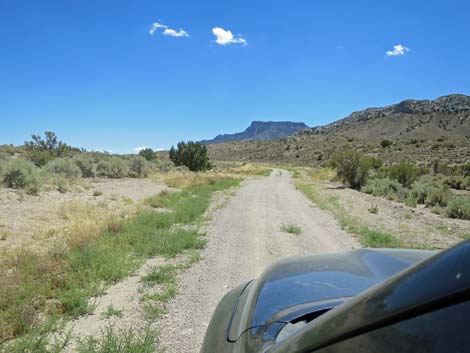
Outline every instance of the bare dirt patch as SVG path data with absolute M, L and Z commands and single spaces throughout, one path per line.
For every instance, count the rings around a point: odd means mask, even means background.
M 159 193 L 167 188 L 164 183 L 159 183 L 146 179 L 98 179 L 81 185 L 75 185 L 68 192 L 48 191 L 41 192 L 38 196 L 33 196 L 11 189 L 0 188 L 0 232 L 2 236 L 0 242 L 0 248 L 13 248 L 23 246 L 30 246 L 40 247 L 42 243 L 49 243 L 55 237 L 66 231 L 71 222 L 69 214 L 75 208 L 85 209 L 88 207 L 105 216 L 129 213 L 135 207 L 134 203 Z
M 338 183 L 324 183 L 316 182 L 320 187 L 322 192 L 337 198 L 348 214 L 361 220 L 361 222 L 372 229 L 378 229 L 392 234 L 401 240 L 405 245 L 408 244 L 413 246 L 434 249 L 445 249 L 461 240 L 465 234 L 470 234 L 470 221 L 446 218 L 433 213 L 422 205 L 415 208 L 409 207 L 403 204 L 366 194 L 358 191 L 343 187 Z M 377 213 L 373 213 L 374 206 L 377 206 Z

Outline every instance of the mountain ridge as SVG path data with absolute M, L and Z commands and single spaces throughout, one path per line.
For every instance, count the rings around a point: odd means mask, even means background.
M 296 133 L 309 128 L 306 124 L 302 122 L 280 121 L 252 121 L 249 127 L 243 131 L 238 133 L 217 135 L 214 139 L 206 140 L 201 140 L 200 142 L 207 145 L 227 142 L 242 141 L 266 141 L 279 139 Z
M 433 138 L 443 136 L 449 137 L 456 136 L 461 137 L 470 136 L 470 97 L 462 94 L 451 94 L 431 100 L 420 100 L 408 99 L 386 107 L 374 107 L 354 112 L 346 117 L 323 126 L 319 126 L 308 129 L 303 133 L 319 135 L 346 135 L 357 138 Z

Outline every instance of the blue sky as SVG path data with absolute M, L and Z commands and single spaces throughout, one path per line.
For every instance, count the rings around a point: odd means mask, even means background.
M 301 0 L 286 1 L 248 0 L 227 1 L 69 0 L 0 0 L 0 143 L 20 144 L 32 134 L 52 129 L 64 140 L 73 145 L 122 153 L 132 152 L 138 145 L 164 149 L 181 140 L 210 138 L 219 133 L 242 131 L 253 120 L 283 120 L 302 121 L 311 126 L 321 125 L 343 117 L 353 111 L 372 106 L 390 105 L 406 98 L 433 98 L 452 93 L 470 94 L 470 2 L 466 0 L 365 1 Z

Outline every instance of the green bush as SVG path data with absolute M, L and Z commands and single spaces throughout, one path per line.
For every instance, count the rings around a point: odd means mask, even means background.
M 394 143 L 392 141 L 385 139 L 380 142 L 381 147 L 385 148 L 390 146 Z
M 388 168 L 388 177 L 397 180 L 401 185 L 405 187 L 409 187 L 418 177 L 419 173 L 419 169 L 414 165 L 410 163 L 406 162 L 401 162 L 400 164 L 394 165 Z
M 464 178 L 463 185 L 466 190 L 470 190 L 470 176 L 467 176 Z
M 139 156 L 141 156 L 147 160 L 148 161 L 152 161 L 156 159 L 156 155 L 152 148 L 144 148 L 139 151 Z
M 387 178 L 381 179 L 368 179 L 365 185 L 361 189 L 362 192 L 375 196 L 379 196 L 384 197 L 391 199 L 397 199 L 399 194 L 400 195 L 404 194 L 404 190 L 401 184 L 394 180 Z
M 44 134 L 44 138 L 38 135 L 32 134 L 32 140 L 25 142 L 25 148 L 27 152 L 27 155 L 32 162 L 38 166 L 42 166 L 46 164 L 50 161 L 58 157 L 63 157 L 73 152 L 80 152 L 80 149 L 72 147 L 61 141 L 60 141 L 55 133 L 47 130 Z
M 146 177 L 148 174 L 150 170 L 147 160 L 144 157 L 140 156 L 135 156 L 130 159 L 129 168 L 129 176 L 132 177 L 137 178 Z
M 123 178 L 129 175 L 129 165 L 127 161 L 119 157 L 112 157 L 105 160 L 100 161 L 97 165 L 97 175 L 104 177 L 113 178 Z
M 82 154 L 75 157 L 74 160 L 77 165 L 81 171 L 83 177 L 86 178 L 90 178 L 95 177 L 97 172 L 96 169 L 96 163 L 95 163 L 93 158 L 92 157 L 85 154 Z
M 444 185 L 438 181 L 429 176 L 424 176 L 419 179 L 412 184 L 410 192 L 410 196 L 417 200 L 415 201 L 420 204 L 425 204 L 428 206 L 433 206 L 437 205 L 444 206 L 446 205 L 450 194 L 448 188 Z
M 2 180 L 6 187 L 17 189 L 22 189 L 26 190 L 29 194 L 37 194 L 40 190 L 42 186 L 42 180 L 38 168 L 32 163 L 22 158 L 12 158 L 5 164 L 2 176 Z
M 470 220 L 470 200 L 468 197 L 460 196 L 455 196 L 449 199 L 446 209 L 446 215 L 451 218 Z
M 62 158 L 57 158 L 45 164 L 44 170 L 52 174 L 60 175 L 60 176 L 71 179 L 76 179 L 81 177 L 82 175 L 81 169 L 77 165 L 72 159 Z
M 460 190 L 463 188 L 465 188 L 464 183 L 464 177 L 458 176 L 449 176 L 451 177 L 446 177 L 443 179 L 443 183 L 447 186 L 453 189 Z
M 331 161 L 332 166 L 336 169 L 337 174 L 343 182 L 347 183 L 351 188 L 358 189 L 365 184 L 370 167 L 366 157 L 361 153 L 353 149 L 349 149 L 343 152 L 338 152 L 333 154 Z
M 182 141 L 178 144 L 176 149 L 172 146 L 169 153 L 169 157 L 172 162 L 177 166 L 184 166 L 188 167 L 192 171 L 203 171 L 208 170 L 212 168 L 212 166 L 207 155 L 207 147 L 198 142 L 190 141 L 186 143 Z

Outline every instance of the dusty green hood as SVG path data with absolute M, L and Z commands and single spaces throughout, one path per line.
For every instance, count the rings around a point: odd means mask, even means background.
M 228 293 L 221 302 L 215 312 L 206 336 L 201 353 L 218 352 L 262 352 L 272 345 L 277 335 L 284 325 L 283 321 L 293 321 L 297 318 L 313 313 L 322 313 L 344 302 L 380 282 L 416 263 L 433 255 L 435 252 L 411 250 L 377 250 L 361 249 L 342 253 L 316 255 L 285 258 L 269 267 L 259 278 Z

